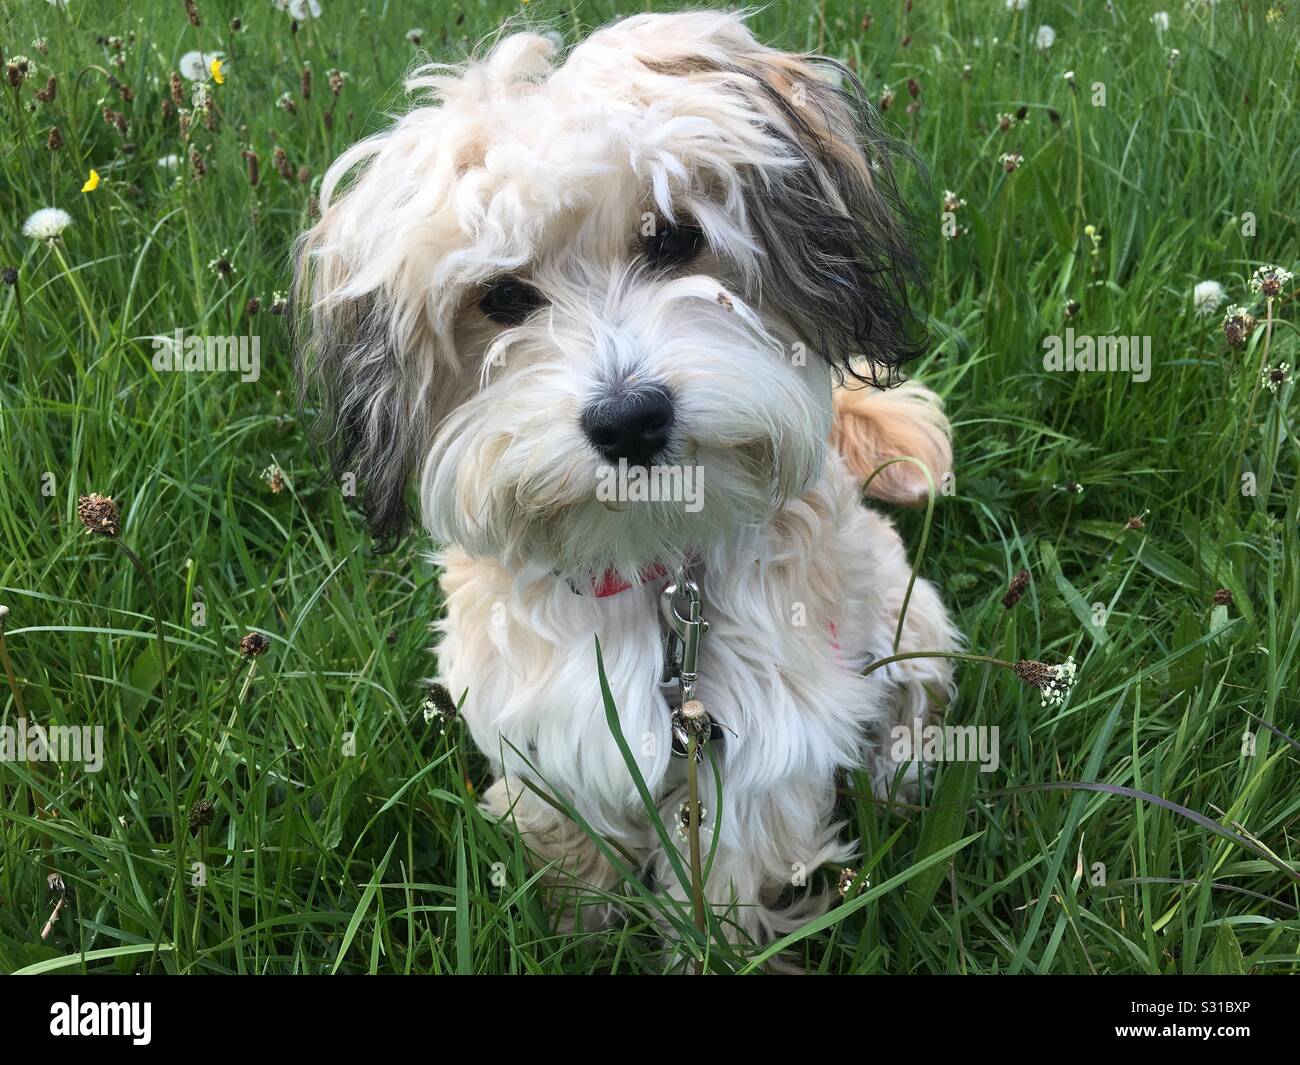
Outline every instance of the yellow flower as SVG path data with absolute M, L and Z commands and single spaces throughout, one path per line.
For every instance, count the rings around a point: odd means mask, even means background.
M 85 193 L 91 192 L 97 189 L 100 183 L 100 177 L 97 171 L 92 168 L 86 181 L 83 185 L 81 191 Z
M 221 58 L 217 57 L 212 59 L 210 66 L 210 70 L 213 78 L 216 84 L 220 85 L 224 84 L 223 64 Z

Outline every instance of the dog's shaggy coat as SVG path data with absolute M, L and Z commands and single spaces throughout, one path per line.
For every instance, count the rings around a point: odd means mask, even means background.
M 920 350 L 906 290 L 917 277 L 884 139 L 851 76 L 824 60 L 775 52 L 756 41 L 739 15 L 704 11 L 628 18 L 590 36 L 557 65 L 551 40 L 529 32 L 504 37 L 480 63 L 422 69 L 408 84 L 420 101 L 389 129 L 345 152 L 324 178 L 321 221 L 300 242 L 297 293 L 306 326 L 299 348 L 303 388 L 319 397 L 320 428 L 337 472 L 356 476 L 374 533 L 390 539 L 405 528 L 407 487 L 416 483 L 424 527 L 445 546 L 439 677 L 464 704 L 464 719 L 497 776 L 485 804 L 517 826 L 533 849 L 580 881 L 611 889 L 619 878 L 589 838 L 522 782 L 564 796 L 596 831 L 631 852 L 666 891 L 681 893 L 604 717 L 594 650 L 598 638 L 622 727 L 666 823 L 675 823 L 684 794 L 685 762 L 670 755 L 670 694 L 657 683 L 665 646 L 657 603 L 663 575 L 688 563 L 712 626 L 701 647 L 699 697 L 724 731 L 713 747 L 722 774 L 722 810 L 705 763 L 706 826 L 721 825 L 707 893 L 740 937 L 770 938 L 821 905 L 813 870 L 852 855 L 833 818 L 838 774 L 865 766 L 879 795 L 912 793 L 917 771 L 889 758 L 888 727 L 930 717 L 951 693 L 951 671 L 942 659 L 911 660 L 862 678 L 865 663 L 892 652 L 911 574 L 903 546 L 890 521 L 862 505 L 862 482 L 895 456 L 918 460 L 887 465 L 870 483 L 876 497 L 917 503 L 951 466 L 946 423 L 936 397 L 914 384 L 883 392 L 867 384 Z M 602 501 L 595 490 L 608 463 L 583 430 L 589 405 L 650 390 L 672 399 L 671 437 L 655 463 L 700 469 L 704 503 Z M 959 640 L 932 585 L 917 580 L 902 623 L 899 649 L 952 649 Z M 590 594 L 611 573 L 629 587 L 615 595 Z M 690 248 L 665 259 L 665 241 Z

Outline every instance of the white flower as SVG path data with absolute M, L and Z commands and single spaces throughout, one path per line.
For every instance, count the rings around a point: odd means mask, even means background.
M 201 81 L 206 80 L 209 74 L 213 60 L 225 58 L 225 53 L 218 51 L 205 53 L 197 51 L 189 51 L 182 56 L 179 63 L 179 71 L 183 76 L 192 81 Z
M 1268 297 L 1275 297 L 1280 295 L 1282 288 L 1289 284 L 1293 279 L 1293 274 L 1279 266 L 1271 265 L 1264 265 L 1257 269 L 1253 274 L 1249 284 L 1252 292 L 1261 293 Z
M 1077 669 L 1073 656 L 1069 656 L 1064 664 L 1050 668 L 1051 675 L 1042 688 L 1042 697 L 1041 706 L 1046 707 L 1057 707 L 1061 706 L 1075 682 Z
M 1164 11 L 1157 11 L 1152 15 L 1150 20 L 1155 27 L 1160 33 L 1169 30 L 1170 18 L 1168 13 Z
M 72 217 L 63 209 L 50 207 L 38 210 L 28 217 L 23 226 L 22 231 L 25 236 L 49 243 L 58 240 L 63 230 L 73 223 Z
M 1226 299 L 1226 292 L 1224 288 L 1218 281 L 1208 280 L 1195 284 L 1193 292 L 1193 300 L 1197 315 L 1207 316 L 1216 312 Z
M 288 13 L 294 20 L 305 21 L 309 18 L 319 18 L 323 12 L 319 0 L 289 0 L 287 7 Z
M 175 154 L 171 154 L 158 159 L 156 164 L 159 168 L 167 170 L 173 170 L 177 168 L 180 162 L 180 157 Z
M 1041 50 L 1048 50 L 1053 44 L 1056 37 L 1056 32 L 1051 26 L 1043 24 L 1039 27 L 1036 34 L 1035 40 L 1037 47 Z
M 1028 0 L 1005 0 L 1005 6 L 1007 10 L 1016 11 L 1022 11 L 1026 9 L 1028 5 Z
M 1291 366 L 1284 362 L 1273 368 L 1266 368 L 1262 373 L 1262 385 L 1274 394 L 1284 385 L 1292 383 Z

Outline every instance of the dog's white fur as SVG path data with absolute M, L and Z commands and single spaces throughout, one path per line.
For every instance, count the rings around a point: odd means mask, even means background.
M 685 763 L 670 756 L 669 704 L 657 681 L 664 651 L 657 599 L 663 581 L 637 582 L 650 565 L 693 564 L 711 626 L 701 648 L 699 697 L 721 726 L 722 811 L 712 810 L 715 785 L 705 764 L 702 787 L 709 824 L 722 821 L 707 894 L 744 935 L 761 940 L 796 925 L 823 902 L 814 891 L 790 892 L 822 864 L 851 858 L 834 817 L 838 775 L 865 766 L 877 794 L 913 793 L 917 773 L 890 760 L 888 726 L 931 717 L 952 692 L 947 662 L 919 658 L 861 678 L 866 661 L 891 653 L 911 570 L 892 523 L 861 504 L 862 480 L 892 456 L 913 455 L 938 479 L 951 465 L 946 420 L 934 395 L 914 384 L 895 391 L 835 388 L 833 367 L 885 365 L 893 354 L 874 256 L 901 245 L 886 193 L 887 161 L 863 147 L 842 102 L 812 60 L 765 49 L 733 13 L 635 16 L 591 35 L 557 67 L 549 39 L 527 32 L 503 38 L 480 63 L 423 69 L 408 84 L 423 100 L 389 129 L 343 154 L 324 179 L 321 220 L 303 242 L 299 294 L 311 309 L 302 372 L 323 391 L 336 467 L 363 477 L 375 526 L 390 533 L 407 483 L 417 481 L 425 528 L 446 546 L 439 671 L 497 776 L 485 804 L 512 819 L 533 849 L 584 882 L 611 889 L 619 878 L 589 838 L 521 782 L 564 796 L 595 830 L 633 855 L 666 891 L 680 892 L 605 719 L 594 654 L 598 637 L 622 729 L 667 824 L 684 798 Z M 605 462 L 584 437 L 580 412 L 603 388 L 657 382 L 672 390 L 677 419 L 665 463 L 701 467 L 705 506 L 691 514 L 678 501 L 606 506 L 595 492 Z M 708 250 L 682 270 L 654 271 L 638 258 L 644 219 L 692 217 L 703 231 Z M 905 616 L 899 649 L 950 649 L 959 640 L 932 585 L 918 579 Z M 485 285 L 505 274 L 526 277 L 548 305 L 511 328 L 489 322 L 474 306 Z M 913 465 L 893 464 L 873 482 L 872 494 L 903 503 L 925 498 L 926 479 Z M 635 586 L 604 599 L 580 593 L 611 569 Z M 798 237 L 810 217 L 828 227 L 798 252 L 771 245 Z M 855 323 L 857 350 L 844 350 L 826 308 Z M 831 245 L 851 218 L 856 266 Z M 800 302 L 818 299 L 822 320 L 800 320 Z

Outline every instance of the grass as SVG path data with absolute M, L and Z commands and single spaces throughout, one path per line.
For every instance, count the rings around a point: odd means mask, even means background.
M 400 74 L 421 51 L 404 36 L 417 25 L 432 56 L 453 59 L 518 8 L 498 0 L 459 6 L 324 3 L 323 18 L 299 28 L 262 0 L 198 0 L 203 25 L 191 27 L 180 0 L 3 6 L 0 46 L 36 60 L 37 75 L 19 88 L 0 83 L 0 264 L 18 268 L 18 285 L 0 288 L 0 587 L 16 689 L 0 687 L 2 719 L 104 726 L 103 771 L 16 761 L 0 765 L 0 969 L 223 973 L 653 972 L 663 961 L 651 924 L 661 903 L 629 883 L 626 919 L 607 934 L 554 935 L 520 846 L 475 810 L 485 768 L 460 731 L 426 723 L 420 708 L 439 593 L 421 541 L 375 557 L 354 515 L 308 454 L 293 404 L 285 319 L 270 312 L 288 283 L 287 252 L 328 161 L 400 103 Z M 1266 306 L 1246 285 L 1262 262 L 1297 268 L 1297 16 L 1260 3 L 1172 4 L 1163 33 L 1149 19 L 1159 4 L 1065 2 L 879 4 L 868 30 L 860 7 L 773 2 L 754 21 L 765 39 L 852 60 L 872 96 L 895 92 L 887 117 L 928 166 L 934 188 L 911 187 L 931 236 L 933 352 L 915 374 L 945 395 L 955 422 L 958 478 L 939 502 L 920 569 L 940 583 L 975 651 L 1002 658 L 1077 659 L 1080 681 L 1063 708 L 1044 708 L 1004 670 L 963 666 L 955 720 L 1000 728 L 1001 769 L 941 768 L 926 808 L 892 813 L 847 779 L 843 801 L 863 850 L 857 893 L 787 944 L 801 965 L 829 973 L 1160 973 L 1300 971 L 1299 749 L 1300 597 L 1295 386 L 1258 390 L 1260 364 L 1298 361 L 1292 292 Z M 1079 333 L 1150 336 L 1152 377 L 1044 372 L 1042 340 L 1070 325 Z M 257 334 L 262 376 L 155 371 L 149 336 Z M 199 48 L 227 53 L 213 131 L 194 120 L 187 145 L 161 109 L 181 54 Z M 148 583 L 111 541 L 86 535 L 75 515 L 79 494 L 112 494 L 123 510 L 123 537 L 156 583 L 166 649 L 166 693 Z M 1192 285 L 1215 279 L 1262 321 L 1244 350 L 1227 347 L 1217 315 L 1194 314 Z M 604 3 L 530 4 L 571 38 L 612 13 Z M 21 235 L 23 219 L 48 205 L 69 210 L 74 223 L 52 247 Z M 711 970 L 754 970 L 763 955 L 714 945 Z M 942 190 L 964 197 L 958 239 L 939 238 Z M 1034 580 L 1017 607 L 1000 606 L 1008 579 L 1023 566 Z M 182 823 L 197 800 L 212 802 L 212 823 L 189 832 Z M 237 645 L 253 629 L 270 638 L 265 655 L 243 659 Z M 68 892 L 44 939 L 53 870 Z M 250 188 L 243 150 L 259 156 L 261 184 Z M 336 102 L 326 82 L 331 67 L 349 72 Z M 1040 22 L 1057 30 L 1046 53 L 1032 43 Z M 915 548 L 923 522 L 908 513 L 901 528 Z M 1024 107 L 1026 119 L 1001 132 L 997 116 Z M 310 99 L 300 96 L 303 64 L 315 75 Z M 104 107 L 123 114 L 125 135 L 104 120 Z M 1024 156 L 1014 174 L 998 164 L 1004 152 Z M 54 101 L 33 95 L 56 74 Z

